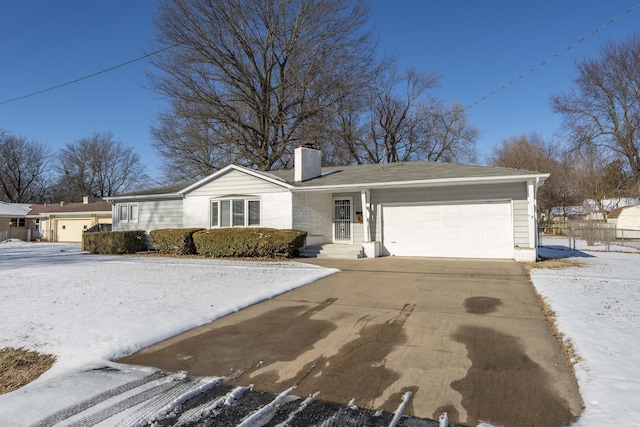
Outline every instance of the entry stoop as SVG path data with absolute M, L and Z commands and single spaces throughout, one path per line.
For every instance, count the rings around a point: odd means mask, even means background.
M 320 245 L 309 245 L 301 249 L 300 250 L 300 256 L 307 258 L 336 259 L 356 259 L 365 257 L 364 256 L 362 245 L 327 244 Z

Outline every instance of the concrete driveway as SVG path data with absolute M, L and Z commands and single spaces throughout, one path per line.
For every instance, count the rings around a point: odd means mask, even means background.
M 405 412 L 416 417 L 436 419 L 446 411 L 451 422 L 474 426 L 483 421 L 505 426 L 560 426 L 570 424 L 581 412 L 582 402 L 575 382 L 545 319 L 528 278 L 521 265 L 513 261 L 404 258 L 389 258 L 355 260 L 310 260 L 305 262 L 339 268 L 341 272 L 256 305 L 126 357 L 120 362 L 155 366 L 170 371 L 184 370 L 193 375 L 233 376 L 238 384 L 254 383 L 256 390 L 278 393 L 296 383 L 296 395 L 305 396 L 320 390 L 319 399 L 344 404 L 355 398 L 357 406 L 395 411 L 404 392 L 411 391 L 412 397 Z

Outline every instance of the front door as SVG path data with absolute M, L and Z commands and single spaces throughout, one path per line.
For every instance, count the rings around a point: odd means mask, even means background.
M 352 198 L 338 198 L 333 200 L 333 239 L 334 243 L 352 243 Z

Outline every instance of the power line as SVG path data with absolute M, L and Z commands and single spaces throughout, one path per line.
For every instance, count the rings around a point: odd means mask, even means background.
M 166 47 L 147 54 L 110 67 L 76 79 L 60 84 L 41 90 L 18 97 L 6 100 L 0 102 L 1 105 L 13 102 L 38 95 L 44 93 L 70 85 L 114 70 L 139 61 L 163 52 L 177 46 L 172 44 L 172 46 Z
M 627 10 L 578 40 L 532 68 L 524 73 L 495 90 L 465 107 L 465 111 L 493 96 L 522 79 L 526 77 L 588 39 L 639 7 L 640 3 L 638 3 Z M 163 52 L 176 46 L 177 45 L 167 47 L 102 70 L 67 82 L 11 99 L 0 101 L 0 105 L 6 104 L 31 97 L 57 89 L 100 75 L 139 61 Z
M 465 111 L 493 96 L 536 71 L 543 66 L 549 63 L 573 48 L 606 28 L 635 9 L 640 7 L 640 3 L 638 3 L 588 34 L 555 54 L 514 79 L 488 94 L 465 107 Z

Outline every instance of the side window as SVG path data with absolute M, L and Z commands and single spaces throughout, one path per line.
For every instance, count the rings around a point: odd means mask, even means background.
M 118 220 L 120 222 L 138 222 L 138 203 L 130 203 L 128 204 L 117 204 Z
M 138 205 L 136 204 L 130 204 L 129 207 L 129 221 L 132 222 L 137 222 L 138 220 Z

